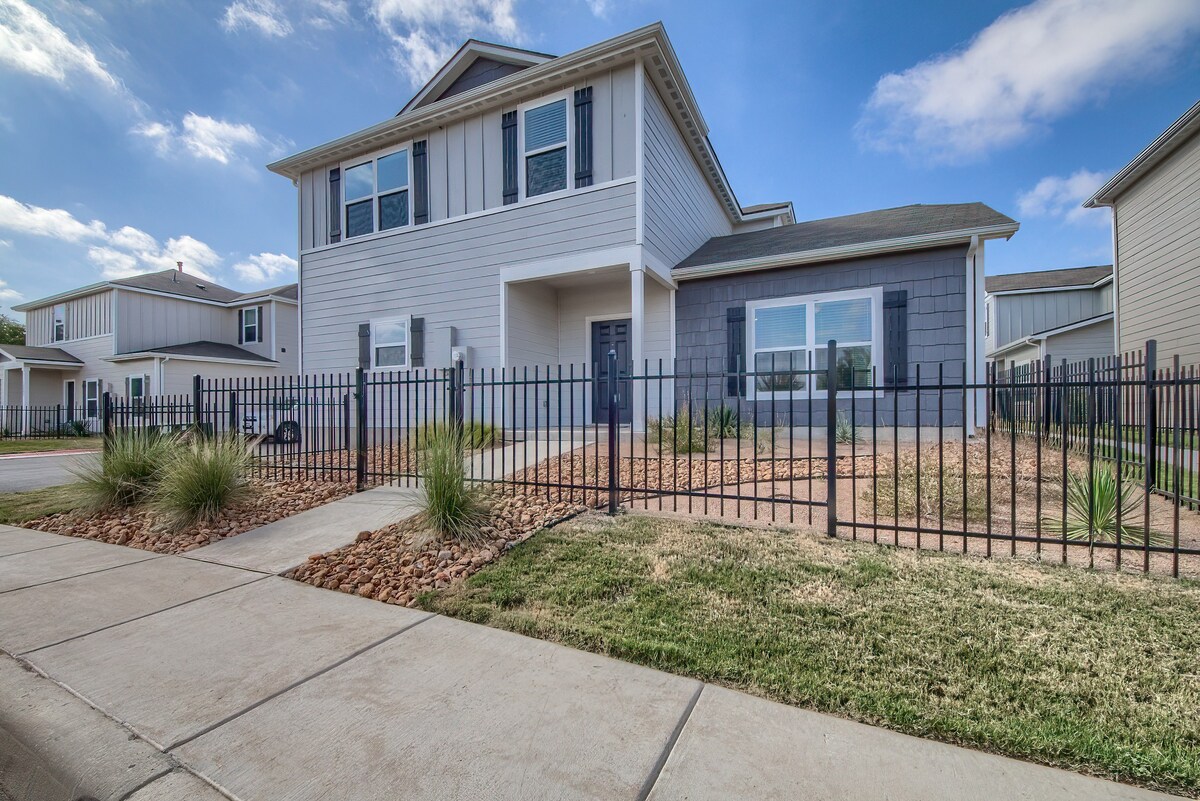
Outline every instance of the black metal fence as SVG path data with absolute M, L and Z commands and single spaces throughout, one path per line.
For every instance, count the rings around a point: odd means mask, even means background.
M 825 351 L 840 356 L 819 368 L 734 372 L 673 370 L 663 364 L 576 366 L 349 372 L 262 379 L 195 380 L 191 396 L 132 402 L 105 397 L 102 406 L 106 430 L 130 428 L 187 429 L 248 436 L 257 442 L 257 472 L 262 478 L 352 481 L 360 489 L 379 484 L 416 484 L 422 476 L 426 441 L 441 426 L 460 425 L 468 436 L 468 477 L 505 493 L 537 493 L 577 506 L 662 510 L 718 519 L 810 524 L 833 536 L 990 556 L 999 553 L 1173 574 L 1200 575 L 1200 518 L 1196 509 L 1199 380 L 1192 368 L 1158 368 L 1153 347 L 1127 358 L 1076 365 L 1036 365 L 970 382 L 961 363 L 884 380 L 842 359 L 834 342 Z
M 81 406 L 72 407 L 58 404 L 36 406 L 0 405 L 0 439 L 13 439 L 24 440 L 81 437 L 99 433 L 102 426 L 94 409 L 91 418 L 87 417 L 87 410 Z

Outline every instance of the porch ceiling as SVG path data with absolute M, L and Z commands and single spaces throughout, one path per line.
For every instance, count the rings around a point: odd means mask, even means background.
M 610 286 L 617 282 L 626 287 L 630 287 L 630 271 L 628 267 L 623 265 L 618 265 L 549 276 L 537 282 L 557 289 L 573 289 L 591 287 L 603 285 Z

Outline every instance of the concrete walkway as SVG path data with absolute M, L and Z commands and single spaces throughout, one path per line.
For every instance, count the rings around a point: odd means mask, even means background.
M 257 545 L 234 550 L 235 539 L 176 558 L 0 526 L 0 664 L 0 797 L 39 799 L 271 799 L 578 799 L 680 801 L 747 799 L 1017 799 L 1142 800 L 1167 796 L 904 735 L 757 699 L 737 692 L 494 629 L 316 588 L 271 575 L 293 556 L 352 539 L 365 521 L 402 513 L 409 499 L 395 489 L 329 505 L 338 515 L 299 514 L 293 527 L 273 525 L 238 538 Z M 289 552 L 280 542 L 303 540 Z

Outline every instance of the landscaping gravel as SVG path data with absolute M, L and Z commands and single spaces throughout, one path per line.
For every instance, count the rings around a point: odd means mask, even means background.
M 77 512 L 58 513 L 29 521 L 23 526 L 36 530 L 138 548 L 159 553 L 173 554 L 189 551 L 345 497 L 355 492 L 353 484 L 310 481 L 252 481 L 253 493 L 247 501 L 222 512 L 216 520 L 172 532 L 159 526 L 153 513 L 145 508 L 116 510 L 85 516 Z

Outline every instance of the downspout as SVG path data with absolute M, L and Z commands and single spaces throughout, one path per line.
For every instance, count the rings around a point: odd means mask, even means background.
M 974 383 L 978 378 L 977 345 L 980 335 L 978 317 L 976 256 L 980 243 L 978 235 L 972 235 L 965 259 L 967 296 L 966 369 L 965 382 Z M 978 398 L 973 398 L 964 411 L 969 435 L 974 437 L 978 424 Z
M 303 375 L 304 369 L 303 357 L 304 353 L 303 326 L 303 293 L 302 282 L 303 268 L 302 264 L 303 236 L 303 196 L 298 179 L 293 179 L 292 183 L 297 190 L 297 372 Z M 327 181 L 324 186 L 328 187 Z M 276 358 L 274 352 L 272 357 Z M 325 223 L 328 225 L 328 218 Z

